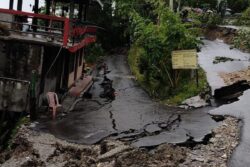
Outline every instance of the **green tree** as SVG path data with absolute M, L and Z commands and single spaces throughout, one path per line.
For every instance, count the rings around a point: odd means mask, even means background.
M 248 0 L 227 0 L 228 4 L 228 7 L 234 11 L 232 12 L 238 13 L 243 11 L 249 7 L 250 3 L 250 1 Z

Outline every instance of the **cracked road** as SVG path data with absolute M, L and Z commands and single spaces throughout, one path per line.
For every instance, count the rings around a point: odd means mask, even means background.
M 247 69 L 250 65 L 249 59 L 250 55 L 249 53 L 245 53 L 237 49 L 230 49 L 230 46 L 226 44 L 219 40 L 213 41 L 209 41 L 205 40 L 204 42 L 205 44 L 202 49 L 202 50 L 199 54 L 199 60 L 202 67 L 207 73 L 208 81 L 213 90 L 220 89 L 226 85 L 225 81 L 218 73 L 227 73 L 236 72 L 243 69 Z M 235 102 L 230 104 L 226 104 L 220 107 L 210 111 L 209 113 L 215 115 L 227 115 L 235 117 L 243 121 L 243 125 L 241 131 L 240 143 L 234 152 L 230 160 L 228 165 L 234 167 L 242 167 L 249 166 L 250 160 L 249 158 L 250 154 L 250 137 L 249 133 L 250 125 L 250 116 L 249 112 L 250 104 L 249 102 L 250 92 L 248 89 L 239 99 L 239 100 Z M 240 59 L 237 61 L 229 61 L 224 63 L 214 64 L 213 65 L 213 61 L 216 56 L 224 56 L 229 58 Z
M 82 100 L 75 106 L 74 111 L 61 120 L 53 121 L 43 124 L 43 129 L 45 129 L 57 137 L 74 143 L 85 144 L 94 144 L 107 137 L 118 139 L 123 139 L 129 141 L 136 147 L 150 147 L 159 145 L 163 143 L 185 143 L 186 141 L 191 139 L 196 142 L 202 142 L 205 136 L 211 133 L 211 130 L 218 125 L 206 112 L 211 109 L 210 107 L 206 108 L 189 111 L 185 111 L 180 109 L 164 106 L 152 100 L 144 90 L 138 86 L 130 72 L 126 55 L 115 55 L 107 58 L 105 62 L 111 71 L 107 76 L 109 78 L 113 81 L 113 86 L 117 92 L 117 96 L 115 100 L 111 102 L 107 102 L 99 97 L 101 89 L 99 84 L 102 80 L 96 81 L 91 91 L 93 95 L 92 100 Z

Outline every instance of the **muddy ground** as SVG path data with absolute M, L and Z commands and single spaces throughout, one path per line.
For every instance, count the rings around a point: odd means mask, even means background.
M 10 150 L 0 154 L 0 163 L 2 167 L 14 167 L 18 166 L 25 167 L 43 167 L 47 166 L 52 167 L 115 167 L 144 167 L 187 166 L 227 166 L 227 161 L 230 157 L 234 149 L 238 144 L 238 138 L 240 129 L 238 126 L 238 120 L 228 117 L 222 121 L 220 126 L 213 130 L 212 137 L 206 145 L 202 144 L 191 145 L 178 145 L 164 144 L 154 148 L 146 149 L 142 149 L 131 147 L 128 143 L 117 140 L 107 139 L 98 144 L 89 146 L 73 144 L 60 140 L 49 134 L 32 130 L 31 130 L 30 125 L 23 126 L 19 131 Z
M 237 30 L 232 28 L 218 27 L 214 28 L 206 29 L 204 31 L 204 35 L 206 39 L 214 41 L 213 40 L 219 39 L 223 40 L 223 42 L 230 45 L 233 44 L 234 37 L 237 35 Z

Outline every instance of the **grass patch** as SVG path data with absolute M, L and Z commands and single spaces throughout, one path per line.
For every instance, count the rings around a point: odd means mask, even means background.
M 141 48 L 136 46 L 135 44 L 130 50 L 129 53 L 128 58 L 128 62 L 130 66 L 131 71 L 135 76 L 138 83 L 143 87 L 145 87 L 144 82 L 144 75 L 140 73 L 139 66 L 139 60 L 141 55 L 145 52 L 144 49 Z
M 168 98 L 163 100 L 164 105 L 165 104 L 174 105 L 178 105 L 185 100 L 192 97 L 197 95 L 203 91 L 208 86 L 207 84 L 206 75 L 204 71 L 200 68 L 198 71 L 199 79 L 199 85 L 197 88 L 196 80 L 195 78 L 187 80 L 188 79 L 182 80 L 184 81 L 179 82 L 178 88 L 174 89 L 173 94 L 173 95 Z
M 20 128 L 21 128 L 22 125 L 29 123 L 29 118 L 25 117 L 21 117 L 18 121 L 15 126 L 11 131 L 10 137 L 9 138 L 7 142 L 6 143 L 6 148 L 9 149 L 10 149 L 13 143 L 12 142 Z

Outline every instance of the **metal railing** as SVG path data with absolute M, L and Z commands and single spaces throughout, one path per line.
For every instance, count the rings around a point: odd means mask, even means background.
M 0 13 L 12 15 L 13 16 L 12 20 L 0 20 L 0 23 L 10 24 L 9 25 L 8 31 L 17 32 L 28 34 L 39 35 L 47 37 L 56 38 L 62 42 L 62 47 L 69 49 L 69 51 L 74 52 L 88 44 L 96 41 L 95 35 L 98 27 L 94 25 L 88 25 L 79 23 L 77 20 L 69 20 L 69 18 L 53 16 L 49 15 L 41 14 L 30 13 L 26 12 L 13 10 L 3 9 L 0 8 Z M 39 24 L 36 25 L 28 23 L 28 19 L 32 19 L 36 19 Z M 28 31 L 23 31 L 24 26 L 28 27 Z

